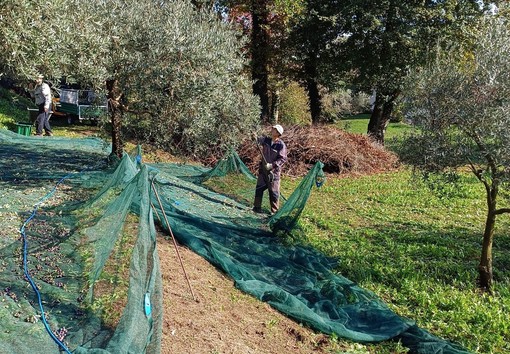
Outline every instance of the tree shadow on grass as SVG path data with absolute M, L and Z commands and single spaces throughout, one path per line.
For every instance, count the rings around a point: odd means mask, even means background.
M 374 229 L 369 232 L 359 234 L 352 237 L 352 243 L 360 243 L 359 251 L 354 255 L 346 255 L 349 259 L 340 261 L 337 270 L 345 276 L 355 282 L 361 283 L 366 281 L 379 282 L 399 289 L 404 279 L 435 279 L 443 283 L 452 285 L 459 282 L 475 284 L 478 273 L 477 268 L 481 251 L 481 233 L 476 233 L 471 229 L 460 227 L 445 229 L 427 223 L 407 222 L 393 223 L 391 227 L 383 226 Z M 508 232 L 502 232 L 500 237 L 496 236 L 493 248 L 494 258 L 494 271 L 495 279 L 501 281 L 510 281 L 510 237 Z

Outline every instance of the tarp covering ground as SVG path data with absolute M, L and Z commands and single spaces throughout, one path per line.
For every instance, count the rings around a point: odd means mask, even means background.
M 317 163 L 285 202 L 279 212 L 271 217 L 253 213 L 249 204 L 231 196 L 213 192 L 205 183 L 212 178 L 227 178 L 232 174 L 238 174 L 254 186 L 253 177 L 233 150 L 213 169 L 183 164 L 144 164 L 140 149 L 116 163 L 107 163 L 108 149 L 97 139 L 32 138 L 0 130 L 0 158 L 4 167 L 0 175 L 2 187 L 9 187 L 8 202 L 2 197 L 1 212 L 9 216 L 7 223 L 23 223 L 30 218 L 31 209 L 23 210 L 23 202 L 38 203 L 36 195 L 44 199 L 37 212 L 26 226 L 27 267 L 42 297 L 40 304 L 23 273 L 23 237 L 1 237 L 0 313 L 5 320 L 0 324 L 0 352 L 28 352 L 41 347 L 45 353 L 59 352 L 58 343 L 46 333 L 40 308 L 48 313 L 46 323 L 69 350 L 76 353 L 158 353 L 161 339 L 161 278 L 155 246 L 155 223 L 166 229 L 170 228 L 176 239 L 228 274 L 240 289 L 271 305 L 292 318 L 322 332 L 359 342 L 399 341 L 416 353 L 468 353 L 463 348 L 432 335 L 391 311 L 377 296 L 334 272 L 336 262 L 309 248 L 285 243 L 274 231 L 291 229 L 296 223 L 312 189 L 324 182 L 321 163 Z M 57 192 L 39 190 L 51 183 L 59 185 Z M 50 203 L 67 190 L 72 197 Z M 116 318 L 111 315 L 112 310 L 122 314 Z M 17 220 L 9 213 L 17 209 Z

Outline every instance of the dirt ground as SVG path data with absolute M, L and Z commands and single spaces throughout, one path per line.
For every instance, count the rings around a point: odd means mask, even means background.
M 164 316 L 162 346 L 161 354 L 249 354 L 282 353 L 333 353 L 353 352 L 339 346 L 337 342 L 331 340 L 328 336 L 312 331 L 289 319 L 268 305 L 236 289 L 232 280 L 215 268 L 201 257 L 184 247 L 179 246 L 176 250 L 171 239 L 160 236 L 158 240 L 158 253 L 160 257 L 164 291 Z M 188 276 L 196 301 L 194 300 L 184 272 Z M 178 257 L 177 250 L 184 264 L 182 268 Z

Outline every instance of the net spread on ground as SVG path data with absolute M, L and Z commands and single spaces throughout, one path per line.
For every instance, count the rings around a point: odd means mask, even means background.
M 162 282 L 156 245 L 156 228 L 170 229 L 178 242 L 186 246 L 229 275 L 239 289 L 267 303 L 297 321 L 325 333 L 360 342 L 399 340 L 414 353 L 467 353 L 461 347 L 432 335 L 391 311 L 377 296 L 334 272 L 335 261 L 310 248 L 289 244 L 276 234 L 290 230 L 295 226 L 313 188 L 325 182 L 321 162 L 313 166 L 298 186 L 284 201 L 279 211 L 273 216 L 254 213 L 250 205 L 254 195 L 255 179 L 233 150 L 212 169 L 188 164 L 144 164 L 140 148 L 116 161 L 109 160 L 109 146 L 99 139 L 46 138 L 28 137 L 1 129 L 0 134 L 1 183 L 0 230 L 0 353 L 27 353 L 36 349 L 42 353 L 160 353 L 163 312 L 162 303 Z M 246 192 L 233 196 L 228 193 L 230 183 L 244 183 Z M 210 187 L 211 180 L 216 185 L 225 184 L 225 193 L 214 192 Z

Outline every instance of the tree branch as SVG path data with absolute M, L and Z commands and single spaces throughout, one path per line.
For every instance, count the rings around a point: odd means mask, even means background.
M 470 168 L 474 175 L 482 182 L 484 182 L 482 176 L 480 169 L 477 169 L 473 162 L 468 157 L 468 163 L 469 161 Z
M 502 209 L 498 209 L 493 212 L 495 213 L 493 214 L 498 215 L 506 213 L 510 213 L 510 208 L 500 208 Z

